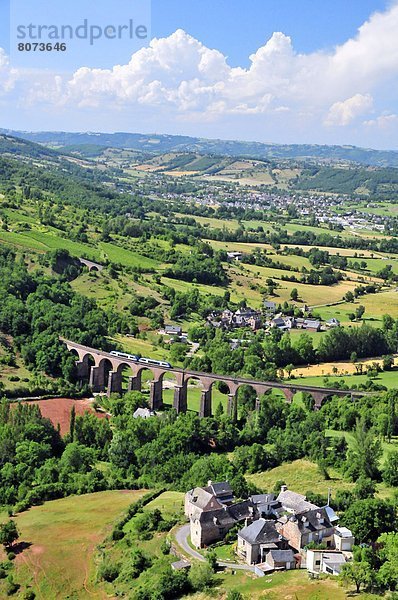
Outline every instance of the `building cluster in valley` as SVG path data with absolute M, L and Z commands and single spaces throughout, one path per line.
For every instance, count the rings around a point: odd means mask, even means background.
M 259 494 L 253 495 L 246 500 L 236 501 L 229 482 L 214 483 L 209 481 L 207 487 L 197 487 L 187 492 L 185 498 L 185 515 L 189 519 L 191 542 L 196 548 L 203 548 L 224 540 L 227 533 L 232 529 L 236 530 L 236 551 L 237 559 L 255 567 L 255 572 L 259 575 L 275 570 L 287 570 L 306 567 L 311 574 L 327 573 L 334 575 L 339 574 L 342 565 L 352 559 L 352 550 L 355 540 L 350 530 L 338 524 L 338 517 L 329 504 L 320 507 L 283 485 L 278 493 Z
M 264 311 L 257 310 L 249 307 L 242 307 L 234 311 L 227 309 L 221 312 L 217 312 L 213 311 L 207 318 L 207 325 L 217 328 L 228 330 L 244 327 L 250 328 L 254 331 L 261 329 L 269 330 L 275 328 L 283 330 L 298 329 L 315 332 L 339 326 L 340 323 L 338 319 L 332 318 L 324 323 L 318 319 L 308 316 L 298 317 L 286 315 L 278 311 L 278 306 L 275 302 L 269 301 L 264 301 Z M 310 310 L 305 305 L 302 310 L 304 314 Z

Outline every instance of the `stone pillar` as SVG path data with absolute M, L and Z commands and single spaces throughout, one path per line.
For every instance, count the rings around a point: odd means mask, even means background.
M 142 389 L 141 376 L 141 372 L 136 376 L 132 376 L 128 378 L 128 392 L 135 391 L 141 391 Z
M 255 409 L 258 413 L 260 409 L 260 398 L 258 397 L 256 397 L 255 404 Z
M 108 377 L 108 383 L 107 392 L 108 398 L 112 393 L 116 393 L 121 394 L 122 392 L 122 374 L 114 371 L 110 371 Z
M 103 365 L 98 367 L 91 367 L 90 374 L 89 385 L 93 392 L 103 392 L 105 389 L 104 375 L 105 375 Z
M 202 393 L 201 397 L 200 406 L 199 416 L 202 417 L 206 417 L 211 416 L 212 412 L 212 396 L 211 389 L 207 390 L 203 390 Z
M 296 390 L 291 388 L 281 388 L 281 390 L 285 397 L 287 402 L 290 404 L 292 403 L 294 395 L 296 394 Z
M 314 405 L 313 408 L 315 411 L 320 410 L 321 406 L 322 408 L 322 403 L 327 396 L 328 395 L 321 393 L 323 392 L 313 392 L 311 394 L 314 401 Z
M 235 423 L 237 420 L 237 412 L 238 414 L 237 407 L 237 395 L 236 393 L 234 394 L 229 394 L 228 397 L 228 414 Z
M 150 406 L 151 410 L 155 410 L 159 409 L 162 405 L 162 383 L 161 379 L 156 381 L 150 381 Z
M 77 361 L 76 364 L 77 374 L 77 378 L 80 379 L 78 380 L 89 379 L 90 367 L 88 363 L 83 361 Z
M 179 413 L 183 413 L 187 412 L 187 383 L 182 386 L 175 386 L 174 395 L 173 408 Z

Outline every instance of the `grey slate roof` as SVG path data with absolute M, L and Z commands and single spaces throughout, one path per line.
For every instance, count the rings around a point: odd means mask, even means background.
M 255 504 L 261 504 L 259 503 L 268 504 L 275 501 L 276 501 L 277 495 L 274 493 L 269 493 L 267 494 L 258 494 L 250 496 L 250 500 Z
M 252 518 L 255 512 L 255 508 L 250 501 L 245 501 L 229 506 L 225 506 L 218 510 L 204 511 L 197 517 L 201 524 L 202 528 L 218 526 L 218 527 L 223 528 L 229 527 L 243 521 L 247 518 Z
M 333 527 L 333 525 L 329 519 L 328 511 L 324 508 L 317 508 L 312 510 L 296 515 L 297 519 L 297 523 L 299 530 L 303 533 L 315 531 L 319 531 L 324 529 L 328 529 Z
M 270 550 L 269 554 L 271 555 L 274 561 L 275 562 L 282 563 L 293 562 L 294 560 L 294 554 L 292 550 Z
M 280 492 L 277 499 L 281 503 L 282 507 L 292 511 L 297 514 L 302 513 L 306 511 L 318 508 L 317 506 L 307 501 L 305 496 L 297 493 L 290 490 L 286 490 Z
M 211 483 L 206 489 L 213 492 L 215 496 L 222 496 L 226 495 L 233 496 L 233 491 L 229 483 L 230 482 L 225 481 L 227 482 Z
M 239 536 L 250 544 L 259 544 L 276 543 L 281 541 L 281 537 L 275 526 L 275 522 L 271 520 L 267 520 L 260 518 L 242 529 L 238 534 Z

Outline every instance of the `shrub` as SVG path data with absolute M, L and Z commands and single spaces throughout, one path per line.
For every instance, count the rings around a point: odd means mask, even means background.
M 99 579 L 109 582 L 113 582 L 117 578 L 119 574 L 119 565 L 107 562 L 103 562 L 99 569 L 98 574 Z

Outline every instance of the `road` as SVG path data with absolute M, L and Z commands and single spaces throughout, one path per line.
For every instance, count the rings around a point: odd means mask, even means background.
M 198 552 L 191 547 L 188 542 L 188 538 L 190 533 L 190 524 L 185 524 L 176 531 L 175 538 L 177 543 L 184 552 L 196 560 L 204 562 L 205 558 Z M 230 568 L 236 570 L 244 570 L 254 572 L 254 567 L 248 565 L 237 563 L 218 561 L 218 566 L 225 568 Z

